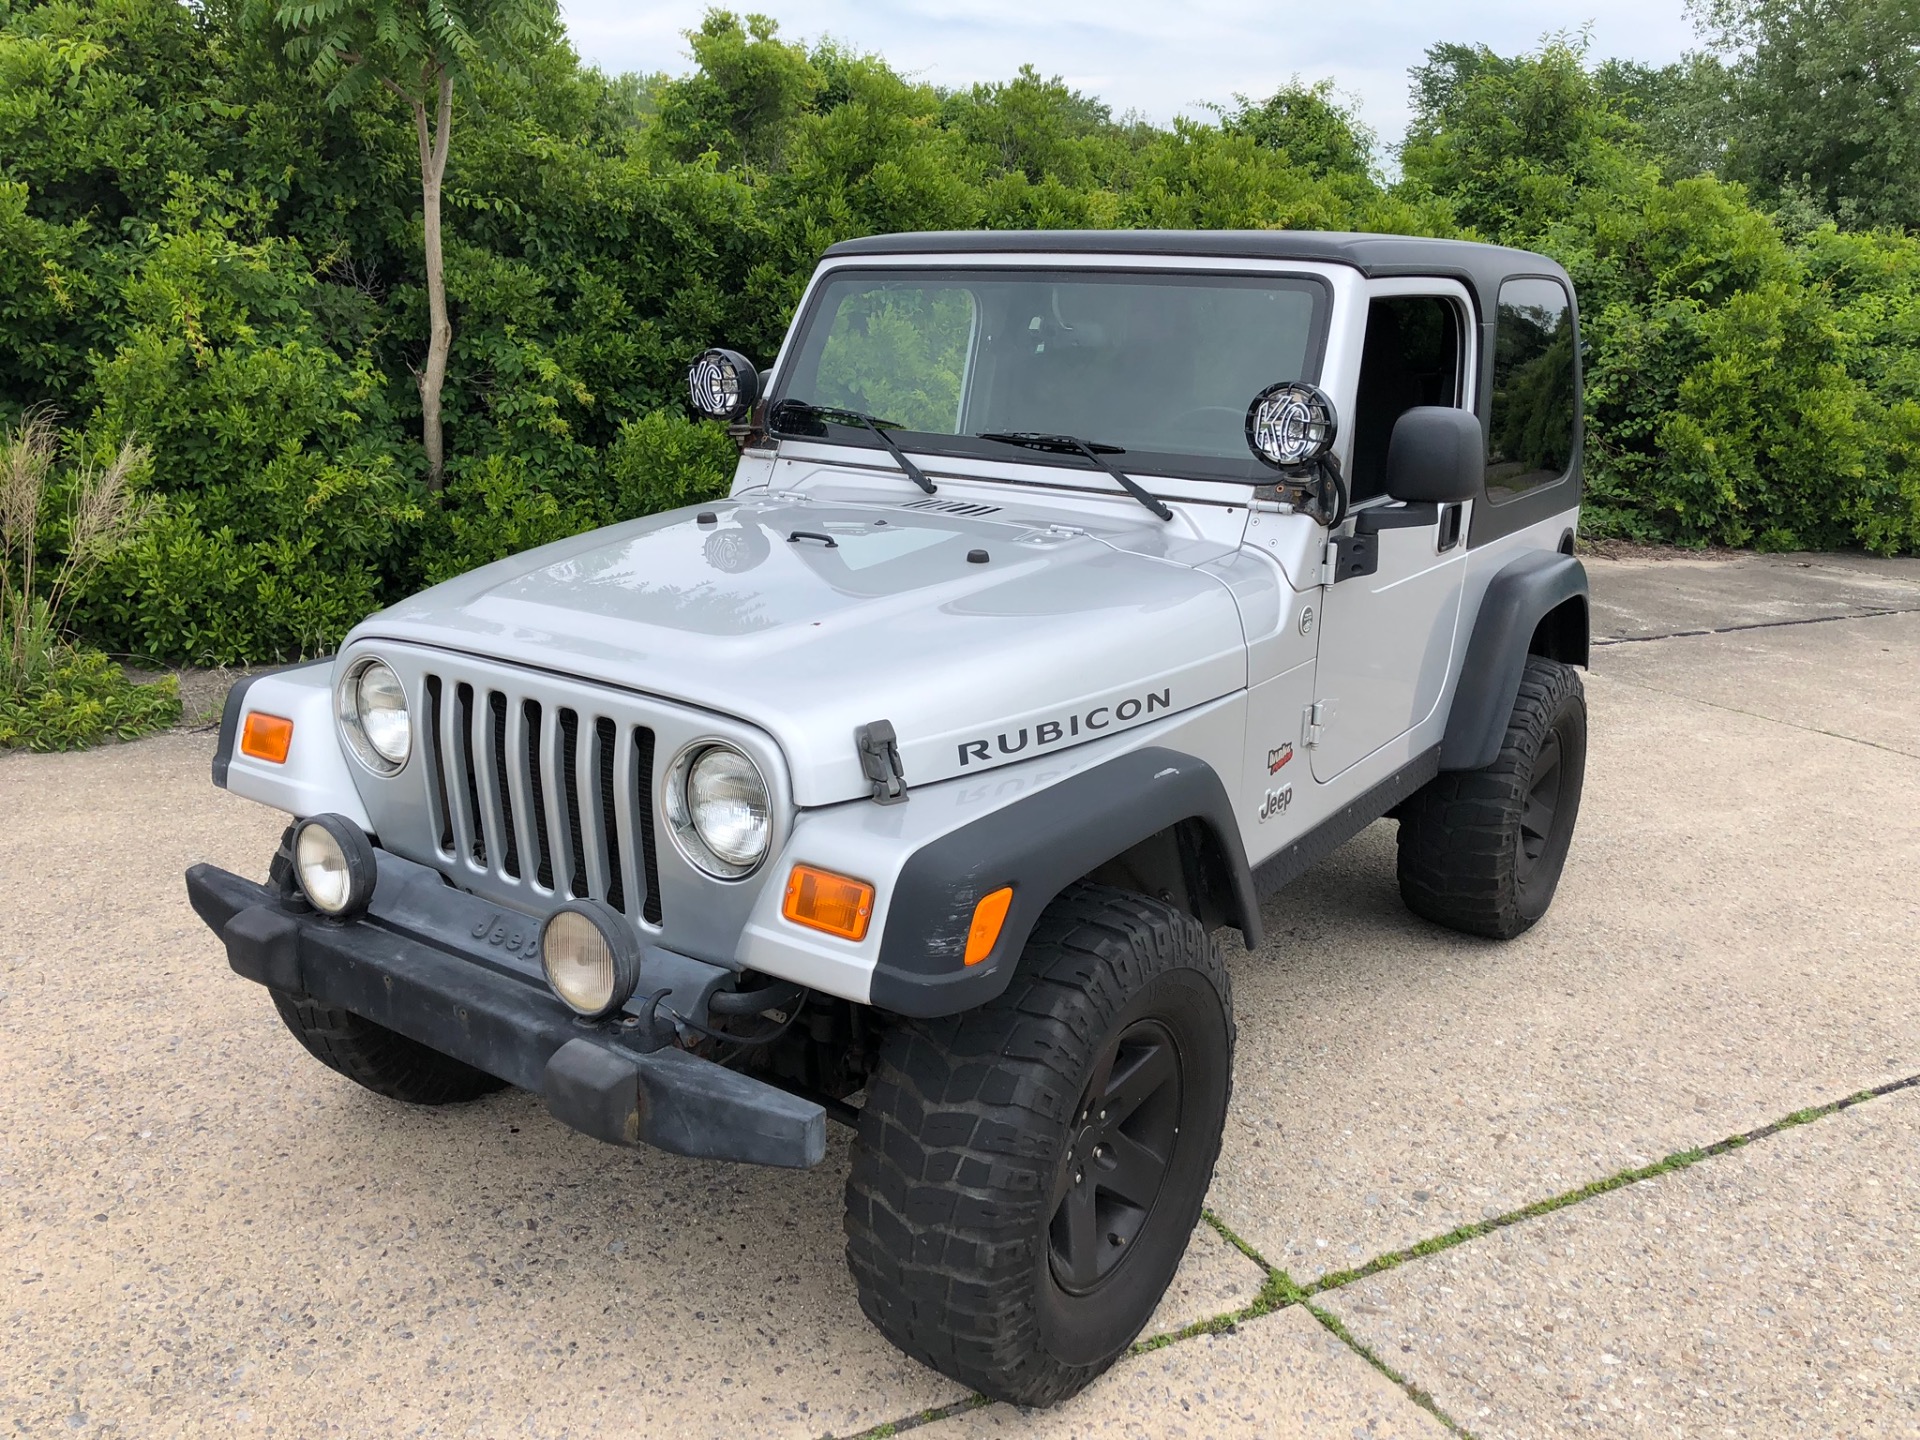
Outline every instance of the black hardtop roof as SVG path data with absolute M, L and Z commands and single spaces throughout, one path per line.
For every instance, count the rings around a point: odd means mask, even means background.
M 1438 274 L 1461 280 L 1477 293 L 1484 314 L 1492 314 L 1500 281 L 1515 276 L 1550 276 L 1567 281 L 1566 271 L 1556 262 L 1540 254 L 1477 242 L 1364 233 L 1275 230 L 1142 230 L 937 231 L 872 236 L 835 243 L 824 252 L 828 258 L 884 255 L 1062 253 L 1316 261 L 1347 265 L 1370 278 Z

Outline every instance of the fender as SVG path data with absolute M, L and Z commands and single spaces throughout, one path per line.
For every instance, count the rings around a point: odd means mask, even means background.
M 1479 769 L 1491 763 L 1499 753 L 1526 661 L 1541 620 L 1568 601 L 1577 601 L 1579 617 L 1572 653 L 1557 657 L 1584 666 L 1588 657 L 1588 580 L 1581 561 L 1560 552 L 1533 551 L 1516 557 L 1495 574 L 1485 590 L 1466 651 L 1440 751 L 1439 766 L 1442 771 Z
M 903 1015 L 927 1017 L 958 1013 L 989 1001 L 1005 989 L 1039 915 L 1063 888 L 1141 841 L 1183 821 L 1196 820 L 1210 831 L 1230 874 L 1232 919 L 1253 948 L 1260 943 L 1260 916 L 1250 869 L 1225 788 L 1214 770 L 1202 760 L 1162 746 L 1127 753 L 1014 802 L 920 847 L 903 864 L 888 910 L 878 963 L 872 975 L 870 1003 Z M 1007 884 L 1015 890 L 1009 912 L 993 951 L 973 967 L 962 962 L 974 908 L 981 897 Z
M 331 682 L 332 656 L 247 676 L 229 690 L 212 765 L 213 782 L 232 793 L 299 817 L 328 811 L 341 813 L 372 834 L 374 830 L 337 733 Z M 246 713 L 256 709 L 294 721 L 293 745 L 285 764 L 273 764 L 247 756 L 238 746 Z

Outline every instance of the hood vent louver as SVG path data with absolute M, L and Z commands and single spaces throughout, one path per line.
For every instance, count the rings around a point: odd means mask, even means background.
M 943 500 L 930 498 L 906 503 L 901 508 L 975 517 L 999 513 L 1001 506 L 955 500 Z

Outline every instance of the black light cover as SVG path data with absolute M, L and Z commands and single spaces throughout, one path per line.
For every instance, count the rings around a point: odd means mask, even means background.
M 1246 414 L 1245 429 L 1247 444 L 1255 456 L 1274 469 L 1294 470 L 1312 463 L 1331 449 L 1337 434 L 1337 419 L 1334 404 L 1324 391 L 1306 382 L 1290 381 L 1269 386 L 1254 397 Z
M 746 414 L 759 396 L 759 378 L 756 368 L 742 355 L 729 349 L 715 348 L 705 352 L 694 361 L 689 373 L 689 391 L 693 409 L 710 418 L 732 421 Z
M 291 850 L 294 876 L 304 896 L 315 909 L 336 918 L 352 918 L 364 912 L 372 898 L 377 881 L 377 864 L 372 844 L 358 824 L 336 813 L 323 813 L 302 819 L 294 829 Z M 323 876 L 324 883 L 310 879 L 303 858 L 330 861 L 330 872 Z

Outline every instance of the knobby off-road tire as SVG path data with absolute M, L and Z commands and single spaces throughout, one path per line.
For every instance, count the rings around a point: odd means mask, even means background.
M 1510 939 L 1534 925 L 1547 911 L 1560 878 L 1577 817 L 1583 783 L 1588 719 L 1580 676 L 1571 666 L 1537 657 L 1528 658 L 1502 747 L 1496 759 L 1484 769 L 1442 773 L 1405 802 L 1399 813 L 1398 880 L 1404 903 L 1416 914 L 1452 929 L 1499 939 Z
M 377 1094 L 412 1105 L 440 1105 L 470 1101 L 505 1087 L 506 1082 L 350 1012 L 329 1007 L 310 996 L 271 989 L 273 1001 L 288 1029 L 317 1060 Z
M 1218 951 L 1197 920 L 1133 892 L 1081 884 L 1062 894 L 1040 918 L 1008 990 L 997 1000 L 958 1017 L 904 1023 L 887 1035 L 869 1088 L 846 1192 L 849 1262 L 865 1314 L 902 1351 L 994 1398 L 1043 1406 L 1075 1393 L 1111 1365 L 1149 1319 L 1185 1251 L 1215 1165 L 1230 1087 L 1234 1037 L 1229 980 Z

